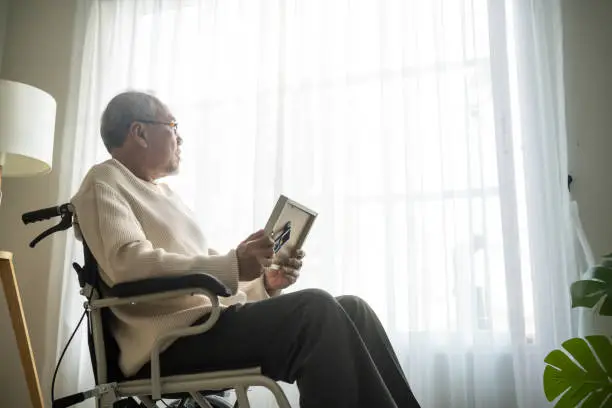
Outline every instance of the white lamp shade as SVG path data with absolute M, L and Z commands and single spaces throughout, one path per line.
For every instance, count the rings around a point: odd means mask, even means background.
M 56 103 L 53 97 L 47 93 L 32 86 L 12 81 L 0 80 L 0 165 L 2 165 L 2 176 L 11 177 L 35 175 L 50 172 L 52 164 L 54 132 L 56 111 Z

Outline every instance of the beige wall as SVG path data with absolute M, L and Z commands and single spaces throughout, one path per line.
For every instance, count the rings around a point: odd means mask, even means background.
M 2 64 L 3 51 L 5 39 L 7 19 L 8 15 L 8 10 L 9 0 L 0 0 L 0 68 Z
M 612 48 L 612 0 L 563 0 L 564 8 L 565 68 L 567 107 L 567 128 L 569 141 L 570 171 L 576 178 L 572 189 L 573 195 L 578 202 L 584 226 L 594 252 L 597 257 L 612 252 Z
M 62 145 L 60 136 L 65 114 L 69 80 L 71 47 L 73 38 L 74 17 L 77 0 L 9 0 L 10 6 L 0 78 L 23 82 L 36 86 L 50 93 L 57 100 L 57 110 L 54 165 L 57 170 Z M 0 212 L 0 248 L 14 252 L 17 276 L 38 369 L 41 375 L 45 364 L 45 358 L 54 356 L 46 350 L 49 346 L 46 322 L 49 289 L 58 280 L 50 277 L 51 250 L 52 242 L 44 242 L 34 250 L 28 248 L 28 243 L 43 226 L 24 227 L 20 221 L 20 215 L 25 211 L 55 204 L 58 200 L 57 191 L 58 182 L 57 171 L 49 175 L 28 179 L 7 179 L 3 184 L 4 197 Z M 1 406 L 30 407 L 17 356 L 17 350 L 11 331 L 5 304 L 3 298 L 0 304 L 0 352 L 0 386 L 2 393 Z M 44 378 L 46 384 L 50 379 Z

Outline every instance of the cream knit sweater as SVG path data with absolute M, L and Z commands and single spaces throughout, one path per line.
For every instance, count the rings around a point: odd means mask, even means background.
M 224 306 L 232 304 L 260 300 L 268 297 L 261 278 L 247 283 L 238 281 L 238 263 L 234 250 L 222 256 L 210 249 L 191 212 L 171 190 L 166 184 L 147 182 L 138 178 L 117 160 L 112 159 L 93 167 L 86 176 L 79 190 L 72 200 L 79 228 L 77 232 L 84 238 L 99 264 L 102 278 L 109 286 L 124 282 L 155 277 L 204 272 L 216 277 L 231 289 L 233 297 L 220 299 Z M 150 352 L 157 336 L 170 329 L 189 326 L 210 310 L 210 302 L 205 296 L 186 296 L 167 301 L 112 308 L 115 318 L 111 329 L 120 349 L 120 368 L 126 376 L 133 375 L 150 360 Z

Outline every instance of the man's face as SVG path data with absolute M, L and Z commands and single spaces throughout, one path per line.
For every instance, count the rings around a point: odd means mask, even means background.
M 178 172 L 180 161 L 180 146 L 182 141 L 176 129 L 176 121 L 173 115 L 165 107 L 159 111 L 154 123 L 146 123 L 143 125 L 144 137 L 148 145 L 147 152 L 147 164 L 160 178 Z

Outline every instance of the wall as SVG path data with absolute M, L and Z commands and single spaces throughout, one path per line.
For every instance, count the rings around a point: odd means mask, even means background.
M 5 38 L 7 21 L 9 0 L 0 0 L 0 68 L 2 64 L 3 53 Z
M 567 128 L 569 141 L 570 173 L 576 178 L 572 188 L 573 196 L 578 203 L 583 224 L 596 257 L 612 252 L 612 162 L 609 158 L 612 154 L 612 27 L 612 0 L 563 0 L 565 78 L 567 105 Z
M 58 181 L 57 170 L 62 143 L 61 137 L 68 95 L 74 20 L 78 0 L 7 0 L 10 2 L 5 45 L 0 78 L 24 82 L 40 88 L 51 94 L 57 101 L 57 110 L 54 160 L 54 171 L 49 175 L 26 179 L 6 179 L 3 183 L 4 198 L 0 211 L 0 248 L 14 252 L 16 272 L 39 375 L 43 375 L 43 388 L 50 382 L 47 359 L 54 359 L 53 332 L 46 327 L 47 306 L 51 300 L 57 303 L 59 299 L 50 299 L 48 293 L 60 293 L 49 289 L 57 282 L 50 274 L 52 241 L 44 242 L 35 249 L 29 249 L 27 244 L 43 226 L 26 227 L 21 224 L 20 215 L 26 211 L 56 204 L 58 200 Z M 17 351 L 10 325 L 4 299 L 0 303 L 0 326 L 4 328 L 0 333 L 0 388 L 2 392 L 1 406 L 11 406 L 28 407 L 30 404 L 17 357 Z

